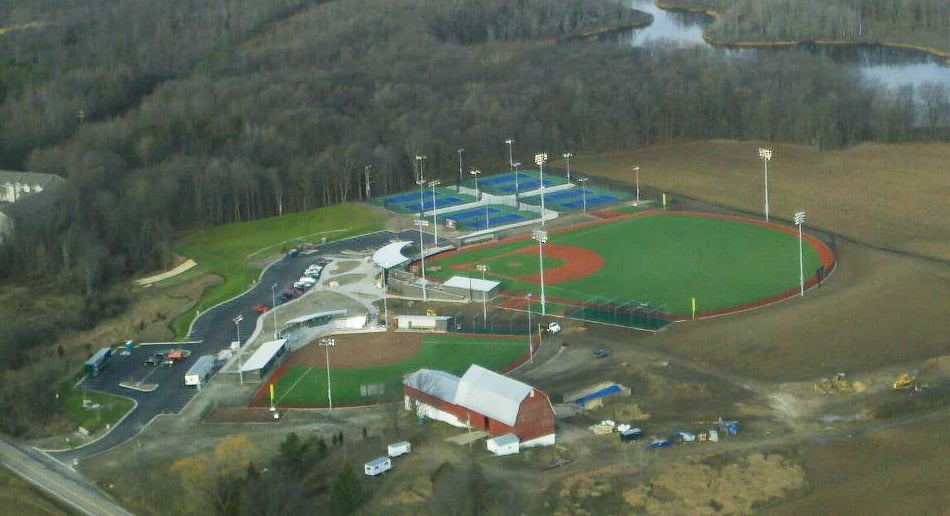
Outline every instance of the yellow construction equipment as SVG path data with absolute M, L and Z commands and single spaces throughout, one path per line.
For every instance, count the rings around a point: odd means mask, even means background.
M 916 390 L 918 385 L 916 377 L 905 373 L 898 377 L 893 383 L 893 389 L 898 391 L 907 390 Z
M 846 373 L 840 372 L 829 378 L 824 378 L 820 380 L 814 386 L 815 392 L 824 394 L 841 393 L 848 393 L 853 392 L 853 387 L 846 377 Z

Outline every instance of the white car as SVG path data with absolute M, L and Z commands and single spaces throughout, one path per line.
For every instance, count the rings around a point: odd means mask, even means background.
M 561 327 L 558 321 L 552 321 L 548 324 L 547 329 L 547 331 L 553 335 L 558 333 L 561 331 Z

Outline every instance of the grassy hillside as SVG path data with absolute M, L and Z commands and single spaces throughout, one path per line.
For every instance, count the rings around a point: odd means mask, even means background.
M 301 243 L 318 242 L 325 238 L 330 241 L 382 229 L 383 222 L 367 205 L 347 203 L 318 209 L 249 222 L 227 224 L 195 232 L 182 240 L 175 247 L 176 252 L 196 261 L 202 271 L 218 275 L 224 279 L 223 283 L 209 288 L 202 297 L 196 309 L 204 310 L 243 291 L 256 281 L 265 263 Z M 177 335 L 182 337 L 194 315 L 192 311 L 188 311 L 172 323 Z

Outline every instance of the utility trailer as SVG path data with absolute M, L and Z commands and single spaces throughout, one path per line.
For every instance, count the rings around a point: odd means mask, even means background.
M 211 355 L 205 355 L 200 357 L 189 369 L 184 376 L 184 381 L 185 385 L 199 387 L 205 383 L 211 375 L 215 364 L 215 356 Z

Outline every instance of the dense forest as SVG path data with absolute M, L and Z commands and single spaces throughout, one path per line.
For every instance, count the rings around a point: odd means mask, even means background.
M 661 4 L 671 7 L 715 12 L 721 15 L 706 33 L 713 41 L 725 43 L 744 42 L 808 41 L 818 40 L 860 43 L 891 43 L 923 47 L 950 54 L 950 42 L 946 39 L 950 30 L 950 3 L 943 0 L 662 0 Z
M 277 215 L 361 198 L 365 168 L 370 165 L 374 195 L 400 190 L 412 183 L 414 155 L 426 153 L 428 177 L 457 178 L 458 148 L 464 147 L 465 166 L 502 167 L 507 163 L 504 140 L 515 137 L 517 154 L 567 149 L 588 153 L 707 138 L 763 139 L 834 149 L 868 140 L 895 142 L 948 138 L 950 95 L 945 85 L 927 85 L 926 96 L 911 88 L 891 92 L 865 84 L 856 72 L 804 52 L 781 61 L 734 59 L 700 49 L 633 48 L 573 38 L 578 32 L 633 23 L 638 17 L 607 0 L 442 0 L 221 0 L 109 1 L 1 0 L 0 11 L 0 168 L 55 173 L 68 178 L 63 199 L 49 218 L 21 222 L 13 244 L 0 249 L 0 282 L 59 277 L 62 288 L 85 295 L 91 308 L 81 324 L 92 324 L 96 313 L 122 306 L 100 298 L 110 285 L 135 273 L 168 265 L 176 236 L 189 228 Z M 926 22 L 943 32 L 950 20 L 945 3 L 902 0 L 711 2 L 742 10 L 742 24 L 758 23 L 752 13 L 767 3 L 773 16 L 794 4 L 852 10 L 872 28 L 890 23 L 885 14 L 910 5 L 929 9 Z M 811 8 L 797 11 L 798 23 L 767 29 L 764 37 L 778 37 L 791 27 L 801 35 L 820 25 Z M 921 98 L 927 117 L 913 115 Z M 15 324 L 7 323 L 8 335 L 19 335 Z

